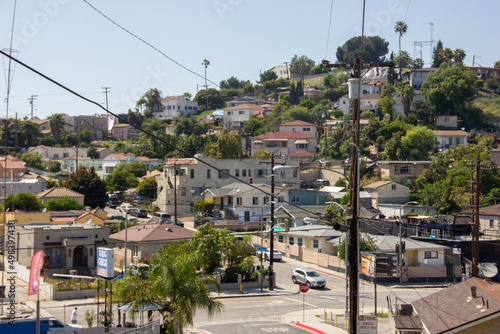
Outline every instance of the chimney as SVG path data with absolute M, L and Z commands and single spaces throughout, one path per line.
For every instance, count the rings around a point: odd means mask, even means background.
M 477 287 L 473 286 L 471 288 L 471 294 L 473 298 L 477 298 Z

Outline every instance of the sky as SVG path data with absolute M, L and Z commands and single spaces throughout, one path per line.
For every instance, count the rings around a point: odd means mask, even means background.
M 232 76 L 255 83 L 260 73 L 290 60 L 295 55 L 305 55 L 318 63 L 325 58 L 335 63 L 336 48 L 351 38 L 361 34 L 363 0 L 320 0 L 312 1 L 284 0 L 190 0 L 186 1 L 156 0 L 135 1 L 127 0 L 38 0 L 18 0 L 14 17 L 14 0 L 0 1 L 0 50 L 15 50 L 13 55 L 21 61 L 97 103 L 107 106 L 103 87 L 108 87 L 109 111 L 122 114 L 135 107 L 137 101 L 149 88 L 158 88 L 164 96 L 181 95 L 187 91 L 194 96 L 205 84 L 203 59 L 211 61 L 206 70 L 208 80 L 218 84 Z M 389 42 L 389 51 L 398 52 L 398 35 L 393 31 L 396 21 L 405 21 L 409 28 L 402 40 L 402 48 L 414 56 L 414 41 L 431 41 L 431 26 L 429 22 L 433 23 L 433 41 L 442 40 L 445 47 L 460 48 L 466 51 L 465 64 L 471 66 L 475 55 L 476 65 L 491 67 L 500 57 L 500 46 L 493 37 L 498 29 L 495 20 L 481 13 L 497 13 L 500 9 L 500 2 L 488 0 L 469 1 L 391 0 L 366 0 L 365 36 L 378 35 Z M 31 117 L 30 96 L 36 95 L 33 114 L 42 120 L 55 113 L 74 115 L 103 114 L 102 109 L 78 98 L 19 65 L 11 64 L 10 73 L 12 77 L 8 112 L 6 103 L 9 60 L 1 54 L 3 78 L 0 84 L 0 117 Z M 430 45 L 422 47 L 422 56 L 428 67 L 431 53 Z M 101 15 L 97 10 L 130 32 L 128 33 Z M 149 43 L 154 49 L 130 34 L 131 33 Z M 209 83 L 209 88 L 217 88 L 214 84 Z

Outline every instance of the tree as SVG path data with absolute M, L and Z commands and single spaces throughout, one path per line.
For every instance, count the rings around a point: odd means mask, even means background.
M 71 199 L 66 196 L 63 198 L 53 199 L 47 201 L 46 206 L 47 210 L 54 211 L 79 210 L 83 208 L 83 207 L 84 206 L 74 199 L 71 198 Z
M 145 119 L 142 125 L 143 129 L 150 133 L 154 135 L 155 137 L 148 135 L 142 131 L 139 136 L 141 143 L 146 143 L 152 152 L 153 156 L 158 157 L 163 157 L 163 146 L 161 142 L 154 137 L 160 138 L 164 136 L 166 127 L 166 123 L 162 120 L 158 119 Z M 178 118 L 184 119 L 184 117 L 180 117 Z
M 128 112 L 127 117 L 127 121 L 130 123 L 139 127 L 141 127 L 144 119 L 144 115 L 142 115 L 136 108 L 136 111 L 133 111 L 129 109 Z
M 381 62 L 385 61 L 385 56 L 387 55 L 389 42 L 378 36 L 364 36 L 363 62 Z M 337 48 L 336 54 L 338 62 L 352 64 L 355 58 L 359 57 L 361 44 L 361 36 L 357 36 L 348 40 L 341 46 Z
M 278 77 L 276 73 L 273 71 L 269 70 L 260 74 L 260 83 L 263 83 L 269 81 L 278 79 Z
M 234 241 L 235 238 L 230 236 L 230 231 L 218 229 L 211 227 L 209 223 L 206 223 L 198 228 L 191 240 L 191 247 L 203 260 L 203 265 L 207 272 L 212 272 L 221 262 L 224 254 L 226 254 L 228 249 Z
M 43 170 L 44 167 L 41 155 L 35 153 L 27 152 L 28 153 L 23 153 L 21 156 L 21 160 L 25 163 L 27 167 L 35 168 L 38 169 Z
M 97 146 L 92 145 L 88 148 L 87 153 L 87 157 L 88 157 L 92 159 L 98 159 L 99 157 L 99 153 L 96 147 Z
M 408 52 L 404 50 L 402 50 L 394 59 L 395 64 L 399 64 L 398 65 L 400 68 L 411 67 L 413 63 L 413 59 L 412 58 Z
M 442 53 L 444 46 L 443 48 L 443 44 L 441 40 L 438 40 L 436 46 L 433 51 L 433 60 L 432 67 L 438 68 L 444 61 Z
M 205 89 L 199 91 L 196 95 L 193 100 L 194 101 L 198 102 L 199 105 L 204 106 L 206 105 L 206 97 L 208 93 L 208 98 L 209 109 L 212 108 L 212 109 L 224 107 L 224 103 L 223 98 L 220 91 L 217 90 L 213 88 L 209 88 L 208 91 L 204 90 Z
M 399 38 L 399 80 L 402 80 L 401 73 L 402 75 L 402 62 L 401 45 L 401 41 L 402 37 L 407 31 L 407 25 L 405 22 L 401 21 L 397 21 L 395 26 L 394 29 L 397 34 L 398 32 Z
M 261 160 L 270 160 L 271 158 L 271 153 L 267 150 L 263 149 L 255 152 L 255 158 Z
M 51 160 L 48 165 L 48 168 L 49 172 L 56 173 L 60 172 L 61 170 L 61 163 L 59 161 L 55 160 Z
M 406 132 L 406 135 L 401 138 L 401 145 L 398 151 L 398 158 L 401 160 L 410 160 L 414 161 L 423 160 L 428 160 L 429 152 L 434 148 L 435 144 L 434 134 L 431 130 L 426 127 L 422 126 L 416 126 Z
M 409 115 L 410 111 L 411 104 L 413 100 L 415 94 L 414 92 L 414 88 L 407 82 L 400 82 L 396 88 L 396 91 L 398 95 L 401 99 L 405 116 L 406 117 Z
M 466 52 L 462 49 L 456 49 L 454 52 L 453 56 L 453 60 L 458 64 L 462 65 L 464 60 L 466 56 Z
M 141 177 L 146 175 L 147 171 L 147 165 L 141 162 L 136 161 L 128 163 L 118 165 L 115 169 L 115 171 L 123 171 L 127 172 L 131 174 L 135 177 Z
M 310 73 L 314 63 L 314 61 L 304 55 L 300 56 L 300 57 L 296 55 L 291 59 L 289 70 L 290 68 L 290 73 L 294 76 L 298 76 L 302 78 L 306 75 Z
M 465 108 L 465 104 L 473 99 L 477 91 L 476 84 L 476 77 L 473 71 L 465 67 L 448 65 L 444 65 L 435 72 L 430 74 L 425 82 L 421 85 L 421 90 L 424 95 L 434 106 L 438 114 L 458 115 L 463 121 L 468 120 L 469 116 Z
M 78 139 L 79 139 L 79 143 L 82 143 L 88 145 L 92 142 L 93 138 L 91 132 L 86 128 L 81 131 L 77 133 Z
M 289 102 L 294 105 L 298 104 L 299 100 L 297 94 L 295 86 L 295 82 L 293 81 L 292 81 L 289 92 L 288 98 L 288 102 Z
M 316 75 L 319 74 L 327 73 L 331 71 L 331 68 L 325 67 L 324 68 L 321 64 L 317 64 L 312 68 L 311 72 Z
M 494 68 L 500 68 L 500 60 L 499 60 L 494 63 Z
M 323 84 L 325 87 L 332 88 L 336 88 L 342 84 L 343 83 L 348 81 L 349 77 L 350 76 L 346 73 L 342 72 L 338 72 L 334 73 L 330 73 L 323 78 Z
M 216 142 L 211 145 L 208 149 L 208 156 L 218 159 L 234 159 L 241 158 L 243 155 L 241 137 L 238 133 L 230 132 L 226 129 L 224 129 L 219 137 Z
M 49 125 L 51 129 L 52 134 L 56 141 L 59 140 L 61 134 L 64 128 L 64 126 L 66 123 L 64 117 L 68 115 L 61 113 L 57 113 L 48 117 L 49 119 Z
M 192 94 L 188 92 L 184 92 L 186 93 L 183 93 L 183 95 L 188 101 L 191 100 L 192 96 Z
M 359 233 L 359 250 L 362 252 L 372 252 L 376 250 L 377 249 L 376 244 L 372 237 L 371 237 L 367 234 L 363 233 Z M 338 250 L 338 256 L 341 260 L 345 260 L 346 258 L 346 238 L 342 238 L 341 242 L 339 243 Z
M 8 137 L 5 136 L 5 120 L 4 118 L 3 123 L 0 127 L 0 137 L 7 141 L 3 145 L 10 147 L 15 147 L 17 143 L 17 147 L 26 148 L 39 145 L 40 140 L 43 136 L 38 128 L 37 124 L 28 120 L 20 120 L 12 118 L 8 118 L 7 125 Z
M 104 182 L 95 171 L 93 167 L 89 169 L 82 167 L 73 173 L 72 172 L 62 186 L 79 193 L 85 195 L 84 205 L 94 208 L 99 206 L 103 208 L 108 200 L 108 196 L 106 192 L 106 186 Z
M 143 114 L 145 118 L 151 118 L 154 112 L 160 112 L 162 109 L 161 95 L 161 91 L 156 88 L 150 88 L 136 103 L 137 107 L 143 107 Z
M 35 195 L 30 193 L 19 193 L 17 196 L 8 195 L 5 201 L 5 208 L 12 211 L 16 210 L 27 211 L 41 211 L 43 207 L 43 204 L 41 200 L 37 199 Z
M 140 182 L 137 187 L 137 192 L 140 196 L 151 199 L 155 199 L 157 194 L 157 183 L 154 177 L 150 177 Z

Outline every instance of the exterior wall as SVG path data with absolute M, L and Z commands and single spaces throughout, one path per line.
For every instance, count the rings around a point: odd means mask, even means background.
M 438 127 L 443 127 L 456 129 L 458 126 L 458 116 L 441 116 L 437 115 L 435 119 L 435 125 Z
M 314 137 L 318 136 L 317 135 L 317 130 L 316 125 L 313 124 L 309 125 L 295 125 L 297 126 L 287 125 L 289 126 L 282 125 L 279 127 L 279 131 L 282 132 L 302 132 L 310 135 Z
M 435 135 L 435 139 L 437 142 L 437 147 L 440 148 L 447 148 L 451 146 L 455 146 L 468 144 L 467 143 L 467 136 L 460 136 L 448 135 L 444 136 L 440 135 Z
M 395 204 L 379 204 L 378 209 L 381 213 L 387 217 L 399 217 L 401 205 Z M 431 216 L 437 215 L 437 211 L 435 207 L 415 205 L 406 205 L 401 212 L 402 215 L 406 215 L 407 212 L 414 210 L 420 215 L 423 215 L 424 211 L 427 210 Z
M 401 98 L 397 96 L 396 92 L 394 95 L 394 102 L 395 102 L 393 110 L 393 114 L 395 117 L 399 114 L 405 115 L 404 114 L 404 110 Z M 410 110 L 414 110 L 415 103 L 424 100 L 424 98 L 423 93 L 422 95 L 420 91 L 415 91 L 415 94 L 410 107 Z
M 288 192 L 288 201 L 293 204 L 298 205 L 324 205 L 327 200 L 329 193 L 325 192 L 308 190 L 290 189 Z
M 102 169 L 102 165 L 103 161 L 99 159 L 93 159 L 86 157 L 78 159 L 78 168 L 83 167 L 89 169 L 93 167 L 96 171 L 100 171 Z M 70 173 L 74 172 L 77 168 L 76 167 L 76 159 L 72 158 L 69 159 L 61 161 L 61 171 L 65 173 Z
M 404 203 L 409 201 L 409 188 L 398 184 L 392 183 L 378 188 L 378 203 Z
M 480 215 L 479 219 L 480 225 L 480 231 L 486 235 L 484 236 L 489 236 L 497 238 L 500 233 L 499 224 L 500 216 L 498 215 Z
M 446 263 L 445 258 L 444 250 L 442 249 L 427 249 L 423 250 L 418 250 L 416 258 L 417 263 L 414 265 L 417 266 L 434 267 L 445 266 Z M 437 252 L 438 256 L 438 258 L 430 259 L 425 259 L 425 253 L 426 251 L 430 251 Z
M 153 112 L 153 117 L 159 119 L 172 119 L 178 117 L 184 117 L 197 114 L 198 110 L 198 102 L 188 100 L 183 96 L 179 96 L 177 100 L 170 100 L 162 99 L 162 110 L 158 112 Z
M 285 65 L 277 65 L 279 66 L 275 66 L 269 70 L 272 71 L 277 74 L 278 79 L 281 78 L 288 79 L 289 77 L 289 67 Z
M 430 161 L 426 164 L 418 163 L 413 163 L 409 162 L 407 163 L 403 162 L 399 163 L 394 163 L 386 164 L 379 162 L 379 169 L 381 173 L 381 179 L 389 178 L 394 181 L 400 183 L 404 183 L 408 181 L 414 181 L 420 176 L 424 169 L 428 168 L 430 165 Z M 401 167 L 405 168 L 409 167 L 410 172 L 406 173 L 401 172 Z M 399 171 L 400 172 L 396 173 L 396 166 L 398 166 Z
M 413 71 L 411 72 L 410 81 L 410 85 L 416 89 L 420 89 L 421 85 L 425 82 L 427 78 L 430 73 L 434 72 L 434 69 L 427 71 L 423 70 Z
M 241 108 L 243 109 L 224 110 L 224 128 L 228 129 L 237 128 L 242 128 L 245 122 L 246 122 L 255 114 L 260 113 L 256 110 L 252 109 Z
M 41 180 L 28 180 L 24 179 L 18 182 L 7 181 L 0 186 L 0 190 L 3 196 L 4 189 L 6 189 L 6 196 L 10 195 L 15 196 L 21 193 L 29 193 L 34 194 L 38 193 L 42 191 L 42 184 Z
M 81 156 L 87 156 L 88 148 L 64 147 L 60 147 L 39 146 L 28 149 L 29 153 L 35 153 L 43 156 L 51 160 L 61 160 L 65 158 L 78 155 Z
M 64 118 L 66 122 L 72 125 L 71 133 L 75 134 L 85 129 L 89 130 L 92 135 L 93 139 L 99 140 L 107 136 L 108 132 L 108 117 L 84 116 L 66 116 Z
M 127 140 L 132 137 L 137 137 L 139 133 L 139 131 L 130 125 L 126 124 L 118 124 L 119 126 L 116 125 L 112 127 L 111 134 L 113 138 L 120 140 Z

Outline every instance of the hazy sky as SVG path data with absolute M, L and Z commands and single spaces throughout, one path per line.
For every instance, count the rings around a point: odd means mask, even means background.
M 83 0 L 25 0 L 17 2 L 12 49 L 16 49 L 20 60 L 96 102 L 106 104 L 102 87 L 110 87 L 109 109 L 117 113 L 126 112 L 150 88 L 159 88 L 164 96 L 190 92 L 194 95 L 204 84 L 203 58 L 210 61 L 207 71 L 207 78 L 216 83 L 233 76 L 255 83 L 259 78 L 259 73 L 290 60 L 295 55 L 306 55 L 317 62 L 325 58 L 335 62 L 336 48 L 350 38 L 360 34 L 362 18 L 362 0 L 333 0 L 319 0 L 315 1 L 279 0 L 266 1 L 258 0 L 191 0 L 179 1 L 159 0 L 133 1 L 127 0 L 87 1 L 114 21 L 151 44 L 172 59 L 199 75 L 191 73 L 107 20 Z M 409 30 L 402 40 L 402 48 L 414 56 L 414 41 L 430 41 L 431 31 L 429 22 L 433 22 L 433 40 L 441 39 L 446 47 L 463 49 L 467 52 L 466 65 L 470 66 L 474 55 L 481 66 L 492 66 L 500 57 L 495 14 L 499 12 L 500 3 L 489 0 L 468 1 L 390 0 L 366 0 L 365 35 L 378 35 L 387 40 L 391 51 L 398 50 L 398 36 L 394 31 L 395 21 L 406 21 Z M 13 117 L 17 111 L 19 117 L 30 116 L 31 111 L 28 99 L 31 95 L 38 95 L 34 105 L 34 114 L 42 119 L 55 113 L 65 113 L 70 115 L 101 114 L 102 110 L 75 97 L 18 65 L 14 65 L 8 117 Z M 9 50 L 14 0 L 0 1 L 0 48 Z M 0 88 L 1 101 L 0 117 L 5 117 L 6 109 L 5 99 L 8 63 L 5 57 L 1 56 L 4 75 Z M 427 66 L 430 58 L 430 48 L 426 45 L 421 51 Z M 331 10 L 332 16 L 329 39 L 328 30 Z

